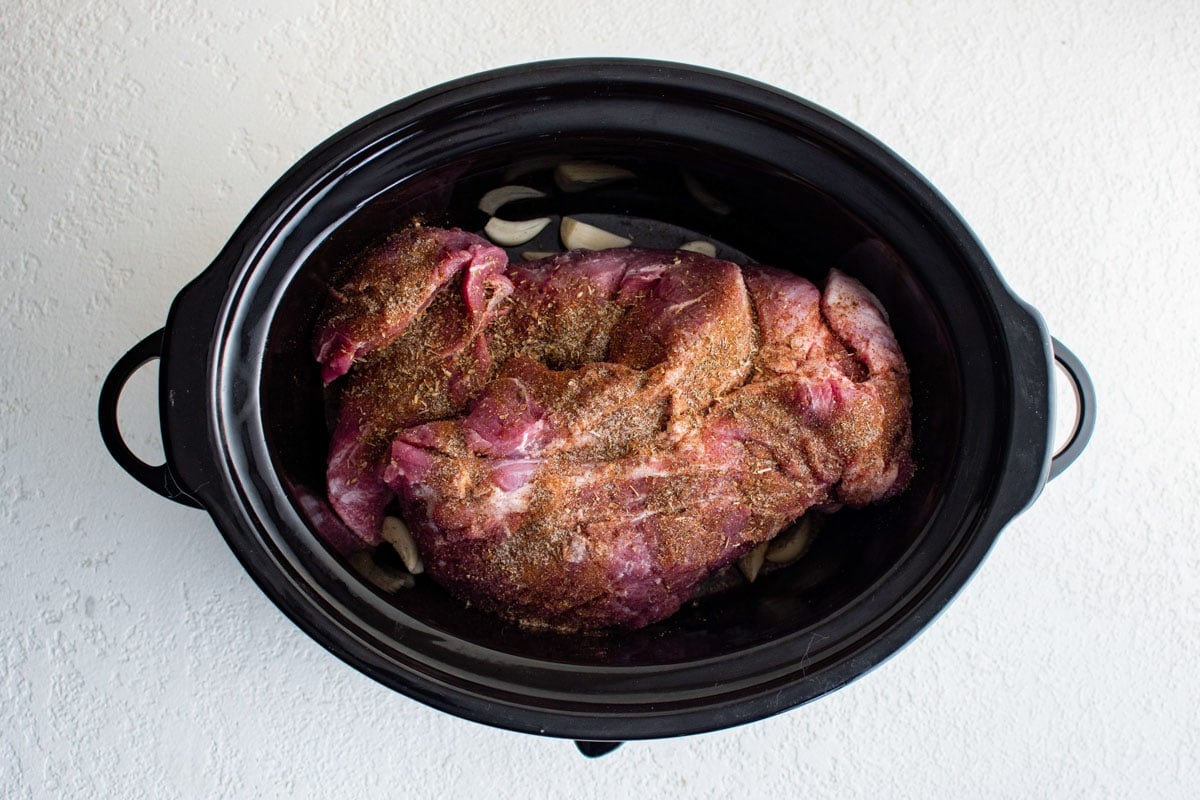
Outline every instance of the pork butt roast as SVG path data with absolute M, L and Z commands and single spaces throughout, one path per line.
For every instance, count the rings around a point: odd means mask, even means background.
M 814 505 L 861 505 L 888 499 L 903 489 L 912 472 L 908 370 L 880 302 L 858 281 L 834 269 L 821 288 L 792 273 L 764 266 L 745 266 L 691 252 L 633 249 L 569 252 L 539 261 L 509 264 L 504 251 L 464 231 L 412 226 L 362 258 L 334 290 L 313 342 L 324 380 L 341 384 L 327 471 L 329 502 L 354 536 L 342 537 L 363 548 L 379 545 L 384 511 L 397 502 L 433 579 L 461 598 L 520 624 L 565 630 L 643 626 L 672 615 L 706 578 L 776 534 Z

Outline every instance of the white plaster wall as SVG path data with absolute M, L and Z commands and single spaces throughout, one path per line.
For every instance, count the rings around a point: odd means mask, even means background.
M 1197 308 L 1200 302 L 1200 9 L 1192 0 L 1119 2 L 730 2 L 522 3 L 311 2 L 223 3 L 7 0 L 0 9 L 0 749 L 0 797 L 13 798 L 522 796 L 623 797 L 1193 797 L 1200 782 L 1200 540 L 1197 536 Z M 244 574 L 205 515 L 164 501 L 133 483 L 104 453 L 93 418 L 99 381 L 120 353 L 163 322 L 171 297 L 209 261 L 261 193 L 301 154 L 341 126 L 393 99 L 463 73 L 545 57 L 602 54 L 661 57 L 723 68 L 781 86 L 836 111 L 877 135 L 925 173 L 967 217 L 1016 291 L 1043 311 L 1052 331 L 1083 357 L 1099 385 L 1102 418 L 1088 453 L 1005 531 L 978 576 L 928 632 L 883 666 L 834 696 L 750 727 L 679 740 L 629 745 L 599 762 L 584 761 L 569 743 L 501 732 L 455 719 L 385 690 L 334 659 L 286 621 Z M 156 450 L 152 369 L 132 384 L 122 414 L 141 453 Z

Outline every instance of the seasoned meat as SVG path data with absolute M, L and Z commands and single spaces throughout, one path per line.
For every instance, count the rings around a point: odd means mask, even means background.
M 322 380 L 327 384 L 345 374 L 356 360 L 394 341 L 426 308 L 441 288 L 453 279 L 461 277 L 461 294 L 470 323 L 461 333 L 466 337 L 478 333 L 512 287 L 503 273 L 507 260 L 505 252 L 475 235 L 457 230 L 414 227 L 390 237 L 385 245 L 370 253 L 334 293 L 334 300 L 321 320 L 314 344 L 314 355 L 322 367 Z
M 319 323 L 313 349 L 327 384 L 345 374 L 357 360 L 361 364 L 342 393 L 337 426 L 331 438 L 327 479 L 330 503 L 348 526 L 368 545 L 379 545 L 383 512 L 393 493 L 382 481 L 381 470 L 392 438 L 407 426 L 461 412 L 486 379 L 488 354 L 483 331 L 513 287 L 505 275 L 506 253 L 481 238 L 463 231 L 416 227 L 398 233 L 352 268 L 349 278 L 332 292 L 332 300 Z
M 317 338 L 318 356 L 331 330 L 350 331 L 324 366 L 353 351 L 331 447 L 328 479 L 331 504 L 364 545 L 377 544 L 383 511 L 395 496 L 420 548 L 429 574 L 451 591 L 512 621 L 567 630 L 617 625 L 640 627 L 672 614 L 708 576 L 775 534 L 811 506 L 835 503 L 862 505 L 900 492 L 912 472 L 908 371 L 880 304 L 859 282 L 832 270 L 823 291 L 801 277 L 766 267 L 744 267 L 698 254 L 630 249 L 568 253 L 538 262 L 508 265 L 463 233 L 417 228 L 389 244 L 392 268 L 376 253 L 356 277 L 356 293 L 339 290 Z M 388 280 L 401 283 L 409 310 L 388 307 Z M 370 291 L 376 301 L 340 301 Z

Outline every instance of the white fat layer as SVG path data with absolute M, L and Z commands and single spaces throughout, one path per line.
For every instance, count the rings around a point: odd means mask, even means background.
M 587 554 L 587 541 L 581 537 L 572 537 L 566 555 L 566 559 L 572 563 L 579 563 L 583 562 Z
M 628 478 L 635 480 L 638 479 L 652 477 L 666 477 L 672 475 L 672 471 L 668 469 L 663 465 L 656 465 L 650 462 L 645 462 L 632 468 L 628 474 Z
M 674 304 L 667 307 L 666 311 L 672 314 L 676 314 L 698 303 L 703 299 L 704 295 Z
M 522 434 L 517 450 L 523 454 L 527 454 L 531 445 L 545 428 L 545 420 L 538 420 L 538 421 L 526 427 Z
M 524 513 L 528 508 L 530 496 L 533 488 L 532 483 L 527 483 L 517 489 L 506 491 L 497 487 L 493 488 L 487 499 L 487 505 L 494 518 L 501 518 L 510 514 Z

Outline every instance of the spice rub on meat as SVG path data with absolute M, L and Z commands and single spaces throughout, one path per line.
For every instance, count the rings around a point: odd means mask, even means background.
M 774 535 L 815 504 L 842 503 L 857 506 L 885 499 L 901 491 L 912 473 L 908 370 L 879 301 L 858 282 L 834 269 L 822 289 L 791 273 L 766 267 L 744 267 L 696 253 L 625 249 L 568 253 L 531 263 L 507 264 L 504 252 L 465 232 L 413 227 L 394 237 L 336 290 L 315 336 L 314 351 L 328 382 L 345 375 L 327 472 L 330 502 L 364 546 L 378 545 L 384 509 L 396 499 L 434 580 L 468 601 L 519 623 L 569 630 L 650 624 L 675 612 L 708 576 Z

